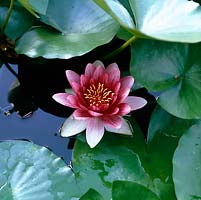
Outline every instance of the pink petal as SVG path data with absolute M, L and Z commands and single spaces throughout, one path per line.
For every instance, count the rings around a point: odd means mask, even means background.
M 93 75 L 93 79 L 97 82 L 102 82 L 102 77 L 103 77 L 105 72 L 105 68 L 102 66 L 98 66 L 95 71 Z
M 143 107 L 147 104 L 147 102 L 144 98 L 133 96 L 128 96 L 124 101 L 124 103 L 127 103 L 131 108 L 131 110 L 135 110 L 139 109 Z
M 89 77 L 85 75 L 81 75 L 80 80 L 82 89 L 84 86 L 85 88 L 89 85 L 89 81 L 90 81 Z
M 122 89 L 120 89 L 118 95 L 117 99 L 115 103 L 116 105 L 116 103 L 120 103 L 124 102 L 124 101 L 127 97 L 129 95 L 130 89 L 126 88 Z
M 122 123 L 121 117 L 116 115 L 105 115 L 101 117 L 100 117 L 104 122 L 105 125 L 108 126 L 115 128 L 117 128 L 117 129 L 121 127 Z
M 75 72 L 71 70 L 67 70 L 66 73 L 67 78 L 70 84 L 70 86 L 72 82 L 76 82 L 76 83 L 80 84 L 80 76 Z
M 92 64 L 91 63 L 87 64 L 87 65 L 85 69 L 85 75 L 89 77 L 91 77 L 93 74 L 96 68 L 97 67 Z
M 112 107 L 110 108 L 106 111 L 104 112 L 108 115 L 115 115 L 119 112 L 119 108 L 117 107 Z
M 124 103 L 122 103 L 118 105 L 119 109 L 118 115 L 120 115 L 120 116 L 128 114 L 131 110 L 131 108 L 128 104 Z
M 75 93 L 80 94 L 80 90 L 81 88 L 80 84 L 79 84 L 75 82 L 71 82 L 71 86 L 74 92 Z
M 78 120 L 74 119 L 74 117 L 72 115 L 68 118 L 67 118 L 63 125 L 62 125 L 60 133 L 61 133 L 61 136 L 66 137 L 72 136 L 77 134 L 81 132 L 86 129 L 87 121 L 85 120 Z
M 119 81 L 120 77 L 120 71 L 118 65 L 115 63 L 110 64 L 106 69 L 106 73 L 107 72 L 110 78 L 110 82 L 117 81 Z
M 92 116 L 87 112 L 89 111 L 78 109 L 73 112 L 73 117 L 78 120 L 85 120 L 90 118 Z
M 134 82 L 134 78 L 131 76 L 125 76 L 127 77 L 122 77 L 124 78 L 120 79 L 121 84 L 121 88 L 129 88 L 129 89 L 133 86 Z
M 79 108 L 80 106 L 79 105 L 79 101 L 78 97 L 73 95 L 69 95 L 67 98 L 68 103 L 72 106 L 71 107 L 75 108 Z
M 117 93 L 118 95 L 119 90 L 121 86 L 120 82 L 116 82 L 114 85 L 113 87 L 112 85 L 113 91 L 116 95 Z
M 102 83 L 106 85 L 108 84 L 108 79 L 110 79 L 108 76 L 108 74 L 104 73 L 101 79 L 102 79 L 101 82 Z
M 88 112 L 91 116 L 98 117 L 104 115 L 101 113 L 90 110 L 88 110 Z
M 102 66 L 105 68 L 103 62 L 99 60 L 96 60 L 93 64 L 95 67 Z
M 130 125 L 129 121 L 125 120 L 126 119 L 121 118 L 122 120 L 122 124 L 120 128 L 118 129 L 108 126 L 105 126 L 105 127 L 107 131 L 116 133 L 121 134 L 128 135 L 132 135 L 132 127 Z
M 68 107 L 75 108 L 75 106 L 70 103 L 68 99 L 69 96 L 73 96 L 71 94 L 65 93 L 56 93 L 58 94 L 54 94 L 52 97 L 54 100 L 63 105 Z
M 95 147 L 100 141 L 102 138 L 104 134 L 104 124 L 99 118 L 95 117 L 94 118 L 90 118 L 88 121 L 86 131 L 86 138 L 87 142 L 91 148 Z

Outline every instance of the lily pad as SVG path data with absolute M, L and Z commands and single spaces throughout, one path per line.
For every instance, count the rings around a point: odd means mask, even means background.
M 129 0 L 133 13 L 135 16 L 135 20 L 137 25 L 137 29 L 144 34 L 151 38 L 155 38 L 155 39 L 175 42 L 194 43 L 201 41 L 201 8 L 198 3 L 192 1 L 182 0 L 176 0 L 172 1 L 166 0 L 160 1 L 162 0 Z
M 5 200 L 12 200 L 16 199 L 31 200 L 49 200 L 70 199 L 79 195 L 72 170 L 65 164 L 63 160 L 59 158 L 46 148 L 45 147 L 41 147 L 30 142 L 24 141 L 6 141 L 0 143 L 0 199 Z
M 106 13 L 93 2 L 94 1 L 88 0 L 83 1 L 81 0 L 72 0 L 68 1 L 60 0 L 50 0 L 45 15 L 40 15 L 40 20 L 50 26 L 58 30 L 57 31 L 46 27 L 38 28 L 33 29 L 25 34 L 22 38 L 20 38 L 17 44 L 16 51 L 20 54 L 25 54 L 31 57 L 37 57 L 42 56 L 46 58 L 58 58 L 67 59 L 75 56 L 79 56 L 84 54 L 99 46 L 110 42 L 117 32 L 120 26 Z
M 18 0 L 18 1 L 23 7 L 24 5 L 24 9 L 25 8 L 33 15 L 38 18 L 39 17 L 35 12 L 29 2 L 29 0 Z
M 79 200 L 104 200 L 102 196 L 95 190 L 94 189 L 90 189 L 87 191 L 88 192 L 84 194 Z
M 12 11 L 7 25 L 5 31 L 6 36 L 11 39 L 14 40 L 15 40 L 26 32 L 32 25 L 34 21 L 34 17 L 17 2 L 15 2 L 14 7 Z M 0 3 L 0 14 L 1 12 L 0 19 L 0 26 L 1 26 L 7 14 L 8 10 L 8 5 L 4 3 Z M 22 22 L 23 20 L 23 24 Z
M 38 13 L 41 14 L 45 15 L 48 7 L 49 1 L 50 0 L 42 0 L 38 1 L 32 0 L 28 0 L 30 5 L 31 5 L 32 9 Z
M 191 127 L 181 138 L 179 142 L 179 144 L 175 152 L 173 160 L 173 177 L 175 186 L 176 194 L 178 200 L 196 200 L 201 198 L 201 143 L 201 136 L 200 132 L 201 128 L 201 122 L 199 122 Z
M 93 0 L 116 20 L 120 23 L 120 25 L 131 32 L 136 36 L 140 38 L 146 38 L 167 41 L 175 42 L 192 43 L 201 42 L 201 8 L 198 3 L 193 1 L 181 0 L 176 0 L 172 1 L 166 0 L 160 1 L 162 0 L 120 0 L 121 3 L 119 3 L 115 0 L 105 1 L 107 0 Z M 136 25 L 135 27 L 125 22 L 128 20 L 128 22 L 132 20 L 129 19 L 132 18 Z M 129 1 L 130 6 L 127 5 Z M 130 10 L 133 12 L 129 14 Z
M 114 35 L 114 29 L 109 29 L 103 32 L 92 33 L 84 34 L 73 34 L 63 35 L 55 30 L 51 30 L 46 28 L 36 28 L 26 33 L 19 39 L 17 43 L 16 50 L 19 54 L 25 54 L 31 57 L 35 57 L 42 56 L 49 59 L 52 58 L 59 58 L 66 59 L 77 56 L 82 55 L 88 52 L 94 48 L 110 41 Z
M 149 125 L 147 140 L 149 142 L 153 139 L 155 135 L 159 135 L 161 134 L 172 137 L 180 138 L 183 133 L 187 130 L 190 129 L 188 128 L 194 124 L 195 124 L 196 120 L 189 120 L 178 118 L 170 114 L 163 109 L 159 106 L 157 106 L 153 113 L 152 113 Z
M 131 52 L 132 56 L 131 63 L 131 72 L 138 82 L 147 88 L 151 91 L 160 91 L 161 93 L 158 102 L 161 107 L 173 115 L 181 118 L 190 119 L 196 119 L 201 117 L 201 100 L 200 102 L 201 94 L 201 75 L 200 71 L 201 65 L 201 58 L 199 54 L 201 50 L 201 44 L 188 44 L 174 43 L 162 42 L 154 40 L 138 40 L 132 46 Z
M 132 18 L 127 10 L 120 2 L 112 0 L 94 0 L 97 4 L 109 14 L 116 20 L 120 23 L 121 26 L 127 28 L 125 29 L 131 30 L 135 29 L 135 25 Z M 128 5 L 128 2 L 127 3 Z
M 85 140 L 81 135 L 76 142 L 73 154 L 73 168 L 82 193 L 86 192 L 90 187 L 97 191 L 107 200 L 111 199 L 111 195 L 112 185 L 114 181 L 130 181 L 142 185 L 153 192 L 162 200 L 176 200 L 172 178 L 172 157 L 177 144 L 178 139 L 172 138 L 173 137 L 161 136 L 156 138 L 150 143 L 146 145 L 143 135 L 137 127 L 137 123 L 131 122 L 134 130 L 134 137 L 127 137 L 105 132 L 105 135 L 101 142 L 94 148 L 90 149 Z M 84 162 L 85 167 L 82 166 Z
M 113 183 L 112 194 L 112 199 L 115 200 L 124 200 L 122 199 L 131 200 L 135 199 L 140 200 L 160 200 L 154 193 L 145 187 L 139 184 L 133 182 L 123 181 L 116 181 Z

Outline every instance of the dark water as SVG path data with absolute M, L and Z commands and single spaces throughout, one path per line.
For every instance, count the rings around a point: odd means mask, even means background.
M 54 153 L 60 157 L 63 157 L 66 163 L 69 164 L 71 157 L 71 150 L 67 148 L 69 142 L 69 138 L 63 138 L 59 136 L 59 129 L 61 125 L 65 120 L 65 118 L 55 116 L 44 111 L 39 108 L 29 117 L 25 119 L 23 119 L 15 112 L 8 116 L 5 115 L 3 111 L 4 110 L 6 111 L 10 109 L 10 104 L 8 101 L 8 95 L 9 89 L 13 83 L 17 78 L 4 66 L 0 70 L 0 107 L 1 111 L 0 112 L 0 141 L 14 139 L 24 139 L 29 140 L 33 142 L 42 146 L 45 146 L 52 150 Z

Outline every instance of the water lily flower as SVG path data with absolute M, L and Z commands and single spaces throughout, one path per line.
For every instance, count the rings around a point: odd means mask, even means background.
M 146 105 L 147 101 L 140 97 L 132 96 L 128 96 L 131 88 L 134 82 L 134 78 L 131 76 L 120 78 L 120 71 L 118 65 L 115 63 L 111 64 L 105 68 L 103 64 L 99 60 L 93 64 L 89 63 L 85 69 L 85 73 L 80 76 L 75 72 L 71 70 L 67 70 L 66 73 L 67 78 L 72 88 L 73 93 L 58 93 L 53 95 L 53 99 L 65 106 L 76 109 L 73 113 L 64 123 L 61 129 L 61 136 L 66 137 L 71 136 L 79 133 L 86 129 L 86 138 L 87 142 L 91 148 L 95 147 L 100 141 L 104 134 L 105 129 L 111 132 L 119 133 L 128 135 L 132 135 L 132 131 L 127 121 L 122 117 L 132 111 L 141 108 Z

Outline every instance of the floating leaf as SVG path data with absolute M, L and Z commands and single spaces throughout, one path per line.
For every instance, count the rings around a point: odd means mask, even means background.
M 95 190 L 94 189 L 90 189 L 87 191 L 88 192 L 84 194 L 79 200 L 104 200 L 102 196 Z
M 12 11 L 7 25 L 5 31 L 6 36 L 11 39 L 14 40 L 18 38 L 19 37 L 31 27 L 34 21 L 34 17 L 32 15 L 16 2 Z M 0 19 L 0 26 L 1 26 L 7 14 L 8 10 L 8 5 L 1 3 L 0 4 L 0 14 L 1 12 Z M 22 22 L 23 20 L 23 24 Z
M 30 5 L 31 5 L 32 9 L 38 13 L 45 15 L 48 7 L 49 1 L 50 0 L 42 0 L 38 1 L 32 0 L 28 0 Z
M 95 2 L 109 14 L 120 23 L 121 26 L 127 28 L 125 29 L 133 30 L 135 27 L 135 25 L 132 19 L 132 18 L 129 13 L 122 4 L 117 1 L 111 0 L 94 0 L 94 2 Z
M 58 31 L 53 30 L 46 27 L 40 28 L 35 28 L 28 32 L 18 41 L 16 50 L 20 54 L 25 54 L 31 57 L 37 57 L 42 56 L 46 58 L 60 58 L 67 59 L 75 56 L 79 56 L 84 54 L 90 51 L 98 46 L 105 44 L 112 40 L 112 39 L 119 29 L 119 25 L 106 13 L 93 2 L 94 1 L 89 0 L 81 1 L 82 0 L 59 1 L 53 0 L 49 2 L 47 10 L 45 15 L 41 15 L 41 19 L 42 21 L 58 30 Z
M 73 159 L 73 164 L 74 170 L 76 174 L 76 178 L 79 183 L 81 190 L 82 188 L 82 193 L 86 192 L 89 188 L 93 188 L 103 195 L 104 199 L 110 199 L 111 193 L 112 182 L 116 180 L 130 180 L 130 181 L 134 180 L 141 183 L 147 179 L 146 175 L 140 163 L 138 156 L 123 145 L 116 141 L 122 138 L 118 136 L 115 137 L 111 135 L 107 135 L 109 136 L 104 137 L 104 143 L 101 144 L 103 145 L 99 145 L 95 148 L 91 150 L 85 142 L 86 141 L 77 140 L 74 150 Z M 106 141 L 111 141 L 110 144 Z M 83 163 L 86 165 L 83 168 Z M 120 145 L 117 146 L 117 142 Z
M 176 0 L 172 1 L 166 0 L 160 1 L 162 0 L 129 0 L 136 22 L 137 26 L 137 30 L 138 30 L 149 37 L 161 40 L 177 42 L 193 43 L 201 41 L 201 7 L 196 3 L 192 1 L 182 0 Z
M 134 130 L 134 137 L 124 137 L 116 134 L 106 133 L 100 143 L 95 148 L 91 149 L 88 146 L 85 140 L 81 136 L 76 142 L 73 154 L 73 168 L 76 175 L 76 179 L 81 189 L 82 193 L 86 192 L 89 188 L 93 188 L 96 190 L 107 200 L 111 199 L 111 193 L 112 183 L 118 180 L 135 182 L 145 187 L 150 190 L 163 200 L 176 200 L 172 178 L 172 157 L 177 144 L 177 139 L 165 136 L 161 136 L 154 139 L 150 144 L 146 144 L 142 135 L 136 124 L 132 122 Z
M 115 200 L 124 200 L 122 199 L 131 200 L 135 199 L 140 200 L 160 200 L 154 193 L 145 187 L 139 184 L 133 182 L 123 181 L 116 181 L 113 183 L 112 194 L 112 199 Z
M 155 135 L 160 134 L 166 135 L 172 137 L 178 137 L 178 138 L 191 126 L 195 123 L 195 120 L 187 120 L 175 117 L 164 110 L 159 106 L 158 105 L 152 114 L 150 121 L 148 132 L 147 140 L 150 142 L 154 137 Z
M 131 32 L 136 36 L 142 38 L 148 38 L 166 41 L 177 42 L 192 43 L 201 42 L 201 7 L 196 3 L 192 1 L 182 0 L 176 0 L 172 1 L 166 0 L 161 1 L 161 0 L 120 0 L 121 3 L 115 0 L 108 0 L 110 1 L 102 0 L 93 0 L 116 20 L 120 23 L 120 25 Z M 131 17 L 133 17 L 136 24 L 136 27 L 130 25 Z M 133 13 L 129 15 L 131 9 Z M 128 1 L 130 2 L 130 6 L 128 6 Z M 123 8 L 122 4 L 126 6 Z
M 179 142 L 179 144 L 175 152 L 173 160 L 173 177 L 175 186 L 176 194 L 178 200 L 195 200 L 200 199 L 201 195 L 201 161 L 201 136 L 200 132 L 201 128 L 201 122 L 198 122 L 198 123 L 192 126 L 181 138 Z
M 102 32 L 83 34 L 76 34 L 62 35 L 61 33 L 51 30 L 46 29 L 48 28 L 36 28 L 26 33 L 17 43 L 16 51 L 20 54 L 25 54 L 31 57 L 35 57 L 42 56 L 46 58 L 58 58 L 67 59 L 75 56 L 82 55 L 88 52 L 92 49 L 105 43 L 109 42 L 114 35 L 114 28 L 112 31 L 112 28 Z
M 39 200 L 70 199 L 74 197 L 79 195 L 76 185 L 73 172 L 71 170 L 62 160 L 48 150 L 47 148 L 38 146 L 26 141 L 6 141 L 0 143 L 0 199 L 6 200 L 19 199 Z
M 32 8 L 32 7 L 29 2 L 29 0 L 18 0 L 18 1 L 23 7 L 24 5 L 24 9 L 25 8 L 33 15 L 38 18 L 39 17 L 34 11 Z
M 152 91 L 160 91 L 162 92 L 158 100 L 159 105 L 170 113 L 178 117 L 187 119 L 200 118 L 201 116 L 201 100 L 201 75 L 200 71 L 201 67 L 201 58 L 199 54 L 201 50 L 201 44 L 189 44 L 173 43 L 163 42 L 151 40 L 140 40 L 135 42 L 132 46 L 131 55 L 132 53 L 131 66 L 131 72 L 138 82 L 143 85 L 147 88 Z

